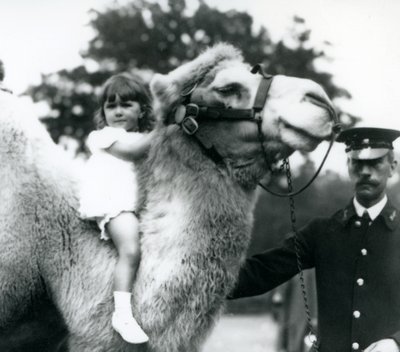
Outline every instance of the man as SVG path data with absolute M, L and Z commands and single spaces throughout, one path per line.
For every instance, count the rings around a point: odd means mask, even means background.
M 400 214 L 387 199 L 386 192 L 387 181 L 392 176 L 397 163 L 394 159 L 392 142 L 400 135 L 400 131 L 374 128 L 354 128 L 341 132 L 337 141 L 346 143 L 348 156 L 347 166 L 351 181 L 354 186 L 355 195 L 347 207 L 335 213 L 332 217 L 316 219 L 312 221 L 298 232 L 298 247 L 303 269 L 315 267 L 316 275 L 318 303 L 319 352 L 348 352 L 353 351 L 376 352 L 399 352 L 400 332 Z M 237 298 L 262 294 L 286 281 L 298 273 L 296 254 L 295 237 L 291 236 L 280 247 L 265 252 L 248 259 L 241 270 L 236 287 L 229 298 Z

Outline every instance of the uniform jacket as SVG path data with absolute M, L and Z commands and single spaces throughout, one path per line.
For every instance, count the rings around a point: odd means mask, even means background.
M 318 303 L 318 324 L 320 344 L 319 352 L 347 352 L 364 349 L 371 343 L 384 338 L 393 338 L 399 343 L 400 337 L 400 214 L 388 201 L 381 213 L 372 223 L 357 216 L 352 203 L 329 218 L 319 218 L 312 221 L 298 232 L 298 244 L 303 269 L 315 267 Z M 281 284 L 298 273 L 295 246 L 295 239 L 292 235 L 279 247 L 249 258 L 241 270 L 237 284 L 230 298 L 237 298 L 262 294 Z

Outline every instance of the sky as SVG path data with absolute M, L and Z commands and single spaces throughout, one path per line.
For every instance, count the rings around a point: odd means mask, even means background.
M 359 126 L 371 126 L 400 129 L 399 115 L 400 111 L 400 23 L 400 1 L 395 0 L 227 0 L 205 0 L 209 5 L 217 7 L 222 10 L 235 9 L 247 12 L 253 16 L 256 28 L 261 25 L 266 27 L 274 40 L 278 40 L 284 36 L 291 23 L 291 19 L 295 14 L 305 19 L 306 25 L 312 32 L 311 40 L 316 47 L 321 46 L 324 41 L 329 41 L 331 45 L 327 53 L 331 58 L 330 62 L 326 62 L 321 68 L 332 73 L 336 84 L 348 90 L 353 96 L 351 100 L 334 102 L 340 107 L 363 118 Z M 6 69 L 5 84 L 17 93 L 23 92 L 29 84 L 39 84 L 41 75 L 65 68 L 69 69 L 83 63 L 80 53 L 94 33 L 88 25 L 90 17 L 89 9 L 102 9 L 116 0 L 17 0 L 9 1 L 1 0 L 0 5 L 0 59 L 4 62 Z M 197 6 L 197 0 L 185 0 L 192 9 Z M 122 4 L 129 0 L 118 0 L 116 2 Z

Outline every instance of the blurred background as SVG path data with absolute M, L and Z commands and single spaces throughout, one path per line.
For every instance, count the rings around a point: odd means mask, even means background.
M 4 67 L 4 85 L 23 98 L 23 102 L 35 110 L 54 140 L 74 158 L 86 158 L 84 142 L 87 135 L 94 127 L 92 120 L 97 104 L 96 94 L 104 80 L 116 72 L 133 71 L 149 82 L 154 72 L 164 73 L 195 57 L 206 47 L 220 41 L 229 42 L 241 49 L 246 60 L 253 64 L 262 62 L 271 74 L 281 74 L 309 78 L 321 84 L 331 98 L 344 126 L 366 126 L 399 128 L 400 92 L 398 85 L 400 78 L 400 2 L 393 0 L 382 2 L 370 0 L 335 1 L 299 0 L 293 1 L 251 0 L 169 0 L 161 1 L 139 0 L 82 0 L 75 2 L 64 0 L 16 0 L 0 4 L 0 58 Z M 228 302 L 226 311 L 204 348 L 208 352 L 262 351 L 267 352 L 301 352 L 306 331 L 302 298 L 299 292 L 299 282 L 296 278 L 274 292 L 254 298 Z M 343 146 L 335 145 L 326 165 L 319 177 L 308 190 L 296 198 L 296 214 L 299 227 L 316 216 L 328 216 L 348 203 L 352 191 L 346 175 L 346 159 Z M 0 352 L 63 351 L 58 346 L 65 332 L 55 309 L 50 307 L 45 315 L 39 307 L 23 323 L 0 332 Z M 255 222 L 249 255 L 275 246 L 285 237 L 291 227 L 288 201 L 261 191 L 255 212 Z M 314 153 L 305 155 L 295 154 L 291 159 L 295 188 L 299 188 L 314 174 L 328 146 L 323 143 Z M 306 272 L 306 281 L 313 319 L 316 324 L 313 272 Z M 400 205 L 400 181 L 398 171 L 390 184 L 390 197 L 396 205 Z M 282 174 L 274 180 L 274 189 L 284 191 L 287 185 Z M 400 143 L 396 142 L 395 147 L 399 151 Z

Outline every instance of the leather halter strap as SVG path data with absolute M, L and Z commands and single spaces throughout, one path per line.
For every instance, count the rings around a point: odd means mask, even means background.
M 262 120 L 261 113 L 266 103 L 273 76 L 265 73 L 262 65 L 257 63 L 251 70 L 252 74 L 260 73 L 262 77 L 258 88 L 252 109 L 244 109 L 222 108 L 202 106 L 197 105 L 190 102 L 190 97 L 195 88 L 194 86 L 189 92 L 183 94 L 188 104 L 180 106 L 177 110 L 175 117 L 175 122 L 189 135 L 193 135 L 202 147 L 206 154 L 217 163 L 222 162 L 222 157 L 217 150 L 199 128 L 199 123 L 202 121 L 218 120 L 219 121 L 226 120 L 233 121 L 249 121 L 256 122 L 258 126 L 258 132 L 262 137 L 261 126 Z M 263 152 L 265 152 L 263 144 L 261 142 Z
M 253 107 L 253 109 L 256 113 L 260 113 L 263 109 L 266 103 L 267 98 L 269 91 L 273 78 L 273 76 L 268 74 L 264 71 L 264 67 L 260 64 L 256 64 L 251 70 L 251 73 L 255 74 L 257 73 L 261 74 L 263 78 L 260 83 L 258 89 Z
M 263 76 L 258 88 L 253 106 L 251 109 L 220 108 L 214 107 L 200 106 L 190 102 L 190 96 L 194 89 L 191 90 L 187 96 L 189 102 L 186 106 L 186 110 L 184 118 L 189 117 L 195 118 L 197 121 L 202 119 L 207 120 L 217 119 L 220 120 L 252 120 L 260 118 L 259 114 L 263 109 L 265 105 L 270 87 L 272 82 L 273 76 L 265 73 L 261 64 L 256 64 L 250 71 L 254 74 L 259 73 Z

